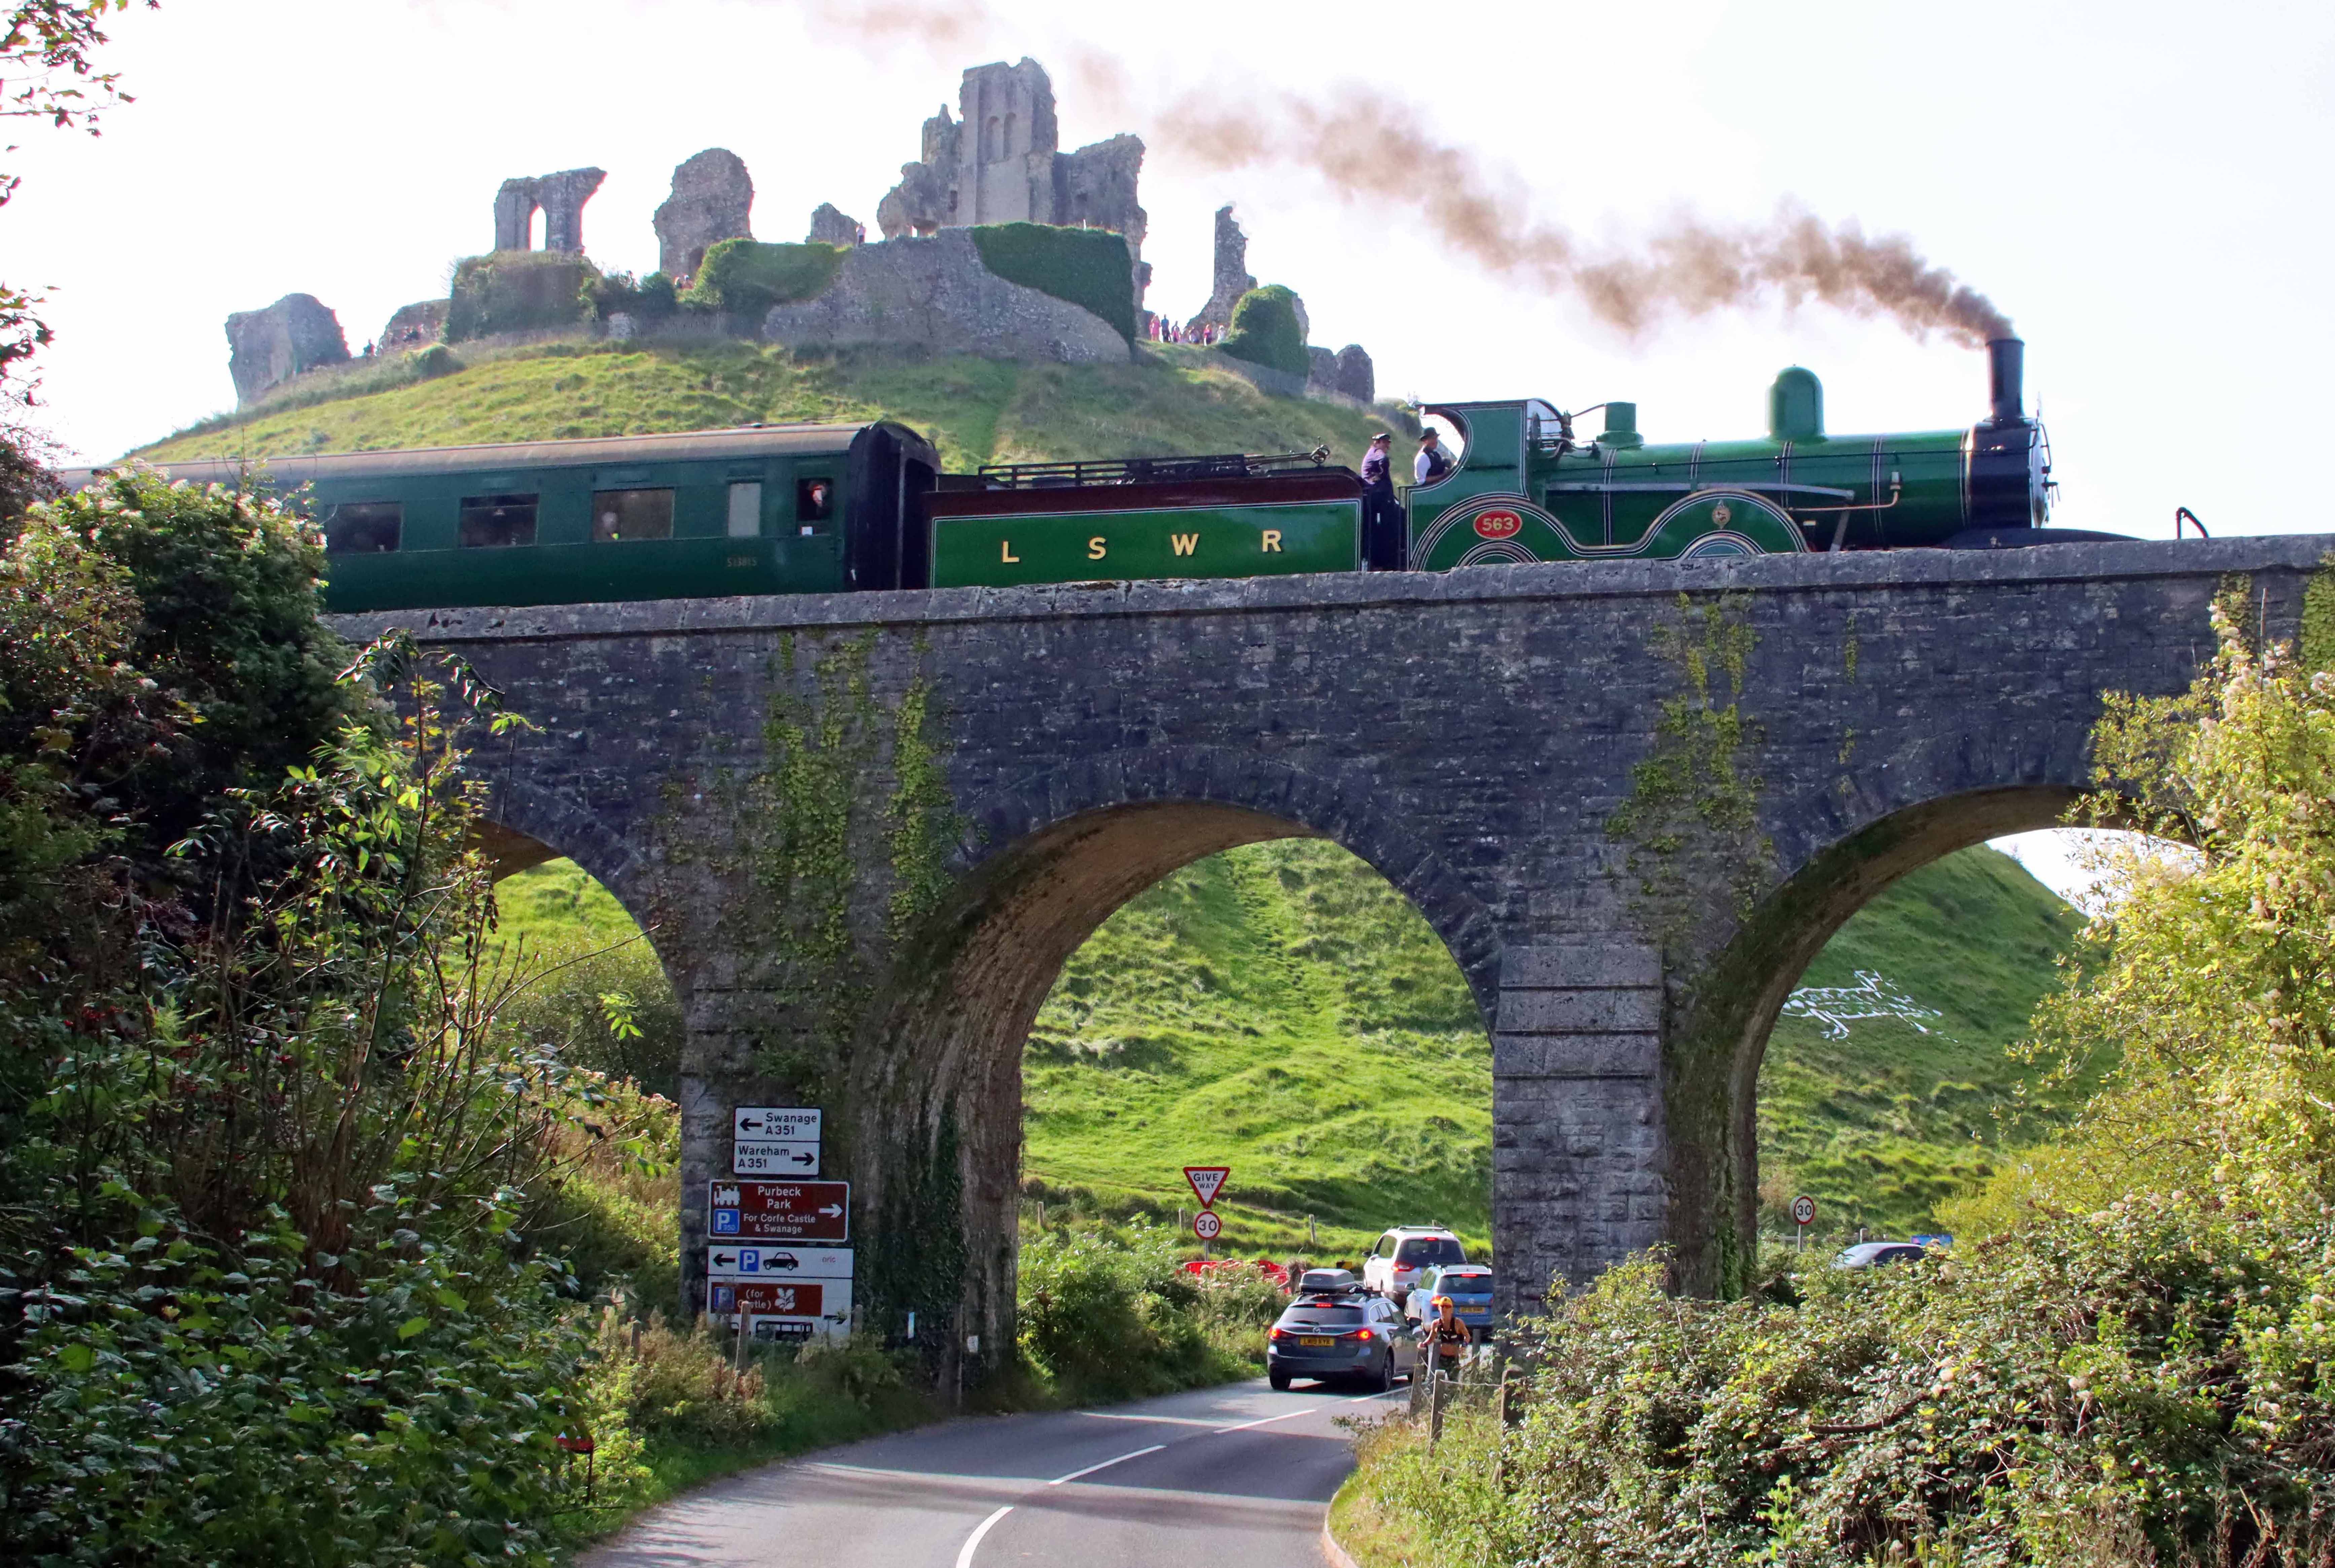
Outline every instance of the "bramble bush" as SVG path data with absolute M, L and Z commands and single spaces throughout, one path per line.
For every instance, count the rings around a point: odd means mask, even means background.
M 1718 1304 L 1671 1299 L 1659 1255 L 1626 1263 L 1517 1335 L 1526 1412 L 1512 1430 L 1463 1421 L 1433 1456 L 1409 1428 L 1372 1434 L 1356 1493 L 1342 1505 L 1369 1561 L 1470 1563 L 1627 1564 L 2244 1564 L 2281 1568 L 2335 1562 L 2335 677 L 2253 648 L 2218 616 L 2219 656 L 2183 698 L 2113 701 L 2096 737 L 2099 789 L 2077 819 L 2147 830 L 2099 851 L 2116 896 L 2060 992 L 2038 1012 L 2034 1049 L 2070 1075 L 2111 1049 L 2117 1063 L 2075 1127 L 1964 1204 L 1952 1254 L 1878 1272 L 1786 1267 L 1750 1299 Z

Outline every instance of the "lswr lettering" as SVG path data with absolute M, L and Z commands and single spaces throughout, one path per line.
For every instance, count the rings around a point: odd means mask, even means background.
M 1262 551 L 1269 553 L 1278 553 L 1282 551 L 1283 531 L 1274 529 L 1266 529 L 1262 532 Z
M 1171 542 L 1174 555 L 1180 557 L 1188 557 L 1194 554 L 1198 537 L 1197 533 L 1189 534 L 1171 534 Z

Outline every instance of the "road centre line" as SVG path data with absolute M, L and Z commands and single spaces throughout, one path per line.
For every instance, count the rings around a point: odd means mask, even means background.
M 997 1508 L 976 1526 L 961 1549 L 955 1561 L 955 1568 L 972 1568 L 978 1544 L 996 1524 L 1013 1509 L 1012 1504 Z M 1136 1458 L 1163 1451 L 1167 1445 L 1159 1444 L 1135 1450 L 1044 1482 L 1051 1487 L 1066 1484 Z M 1323 1407 L 1317 1405 L 1237 1425 L 1213 1428 L 1215 1433 L 1242 1431 L 1316 1412 Z M 1338 1403 L 1351 1403 L 1388 1397 L 1382 1394 L 1373 1393 L 1341 1399 Z M 1080 1412 L 1097 1416 L 1100 1412 Z
M 1008 1505 L 997 1509 L 977 1525 L 960 1550 L 955 1562 L 955 1568 L 972 1568 L 977 1547 L 992 1528 L 1012 1510 L 1013 1505 Z M 1127 1453 L 1048 1481 L 1045 1486 L 1054 1486 L 1071 1482 L 1132 1459 L 1161 1451 L 1166 1445 L 1154 1445 L 1144 1448 Z
M 1129 1460 L 1163 1450 L 1166 1445 L 1154 1445 L 1144 1448 L 1133 1451 L 1048 1481 L 1046 1485 L 1051 1486 L 1063 1485 Z
M 955 1561 L 955 1568 L 972 1568 L 976 1548 L 989 1531 L 1012 1509 L 1009 1505 L 999 1508 L 985 1518 L 973 1532 L 961 1549 Z
M 1218 1435 L 1245 1430 L 1297 1418 L 1318 1411 L 1322 1406 L 1309 1406 L 1303 1408 L 1235 1425 L 1216 1428 L 1216 1431 Z M 1341 1403 L 1352 1403 L 1390 1397 L 1387 1394 L 1374 1393 L 1350 1397 L 1337 1401 Z
M 1206 1418 L 1168 1417 L 1100 1410 L 1082 1410 L 1075 1413 L 1090 1418 L 1147 1424 L 1163 1424 L 1201 1427 L 1214 1429 L 1218 1428 L 1219 1423 Z

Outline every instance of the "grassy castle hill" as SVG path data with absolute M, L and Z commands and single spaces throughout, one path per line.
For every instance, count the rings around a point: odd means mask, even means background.
M 1025 1051 L 1025 1221 L 1100 1223 L 1188 1207 L 1182 1164 L 1230 1163 L 1225 1246 L 1244 1253 L 1356 1254 L 1384 1224 L 1440 1219 L 1486 1244 L 1490 1161 L 1490 1050 L 1458 970 L 1414 911 L 1361 862 L 1323 843 L 1284 842 L 1230 851 L 1175 874 L 1118 912 L 1065 968 Z M 1331 447 L 1334 461 L 1355 462 L 1371 431 L 1400 423 L 1392 413 L 1265 395 L 1196 348 L 1142 344 L 1129 364 L 1072 366 L 846 353 L 809 357 L 739 343 L 642 345 L 572 342 L 437 350 L 308 376 L 241 415 L 211 420 L 133 454 L 155 461 L 671 431 L 746 423 L 894 417 L 933 438 L 952 469 L 1003 461 Z M 1937 1205 L 2056 1120 L 2059 1104 L 2021 1097 L 2031 1072 L 2008 1056 L 2079 920 L 2009 858 L 1981 847 L 1904 878 L 1842 929 L 1801 982 L 1829 992 L 1778 1022 L 1760 1079 L 1762 1231 L 1787 1234 L 1783 1208 L 1798 1191 L 1816 1196 L 1826 1235 L 1935 1229 Z M 599 948 L 634 929 L 615 901 L 568 862 L 511 877 L 502 887 L 504 934 L 560 955 Z M 588 1021 L 599 990 L 634 993 L 648 1039 L 631 1056 L 652 1089 L 676 1060 L 678 1017 L 654 962 L 635 947 L 578 972 L 596 996 L 550 1000 L 547 1013 Z
M 1395 411 L 1265 395 L 1205 348 L 1143 344 L 1129 364 L 1067 365 L 855 353 L 812 356 L 731 341 L 681 345 L 568 342 L 512 346 L 460 345 L 305 376 L 248 411 L 213 418 L 129 455 L 156 462 L 200 458 L 255 460 L 294 454 L 682 431 L 754 423 L 895 418 L 934 440 L 946 467 L 961 472 L 985 463 L 1240 451 L 1264 453 L 1331 448 L 1332 462 L 1357 464 L 1373 431 L 1417 428 Z

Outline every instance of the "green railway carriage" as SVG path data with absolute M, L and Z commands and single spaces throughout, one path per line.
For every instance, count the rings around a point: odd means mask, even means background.
M 919 435 L 894 423 L 777 425 L 687 433 L 286 457 L 256 467 L 224 461 L 171 462 L 166 469 L 174 479 L 265 485 L 300 495 L 327 538 L 327 608 L 335 612 L 832 591 L 922 581 L 923 534 L 911 524 L 937 474 L 937 455 Z
M 1431 406 L 1461 434 L 1462 457 L 1451 472 L 1410 494 L 1410 566 L 1429 571 L 1494 563 L 1637 557 L 1693 559 L 1759 554 L 1933 546 L 1995 546 L 2088 537 L 2044 528 L 2050 496 L 2048 446 L 2040 427 L 2020 411 L 2020 344 L 2007 339 L 1990 344 L 1993 404 L 1990 417 L 1969 429 L 1855 436 L 1829 436 L 1824 429 L 1821 386 L 1814 373 L 1794 366 L 1771 387 L 1766 439 L 1648 445 L 1637 430 L 1633 403 L 1605 403 L 1603 431 L 1584 442 L 1574 433 L 1573 418 L 1538 401 Z
M 1326 466 L 1325 452 L 1284 458 L 1224 457 L 992 467 L 972 476 L 946 476 L 927 501 L 932 586 L 998 586 L 1106 578 L 1232 577 L 1357 569 L 1361 561 L 1361 483 L 1352 470 Z

